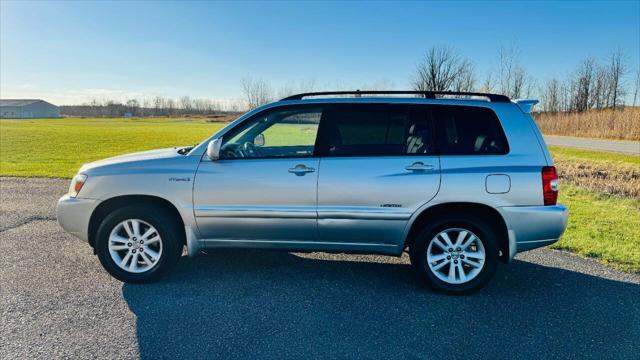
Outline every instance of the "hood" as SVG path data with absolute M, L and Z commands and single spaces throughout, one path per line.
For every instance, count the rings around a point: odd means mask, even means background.
M 177 157 L 182 157 L 179 152 L 180 148 L 165 148 L 163 149 L 159 149 L 139 152 L 112 157 L 89 163 L 83 165 L 79 171 L 81 173 L 97 168 L 106 167 L 113 165 L 122 165 L 131 164 L 143 161 L 166 159 Z

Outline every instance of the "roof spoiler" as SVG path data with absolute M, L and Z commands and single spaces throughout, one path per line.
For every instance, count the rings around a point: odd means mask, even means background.
M 534 106 L 539 103 L 539 101 L 534 99 L 516 99 L 518 100 L 514 100 L 514 101 L 520 108 L 523 112 L 527 114 L 531 114 L 532 111 Z

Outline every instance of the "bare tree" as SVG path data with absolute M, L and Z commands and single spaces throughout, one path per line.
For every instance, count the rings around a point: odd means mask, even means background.
M 553 78 L 546 83 L 542 96 L 542 105 L 544 110 L 550 112 L 556 112 L 561 111 L 561 91 L 562 91 L 560 83 L 557 79 Z
M 475 89 L 475 84 L 476 80 L 475 73 L 475 67 L 469 60 L 465 60 L 461 62 L 458 74 L 453 83 L 452 87 L 454 91 L 467 92 L 473 92 Z
M 576 71 L 573 76 L 571 88 L 572 98 L 572 110 L 579 111 L 585 111 L 591 107 L 593 98 L 591 94 L 593 87 L 593 78 L 595 62 L 592 58 L 587 58 Z
M 609 68 L 609 82 L 611 105 L 614 109 L 622 103 L 622 99 L 624 99 L 625 93 L 625 88 L 623 82 L 623 78 L 627 71 L 626 64 L 622 50 L 617 50 L 611 56 Z
M 530 97 L 532 93 L 535 86 L 535 82 L 531 76 L 521 67 L 517 67 L 514 71 L 512 78 L 512 82 L 510 96 L 516 99 L 521 98 Z
M 192 102 L 189 96 L 182 96 L 178 101 L 178 108 L 180 108 L 184 113 L 188 113 L 191 112 L 192 108 Z
M 176 103 L 172 98 L 171 100 L 170 98 L 166 100 L 166 112 L 167 116 L 173 116 L 177 115 L 176 108 Z
M 355 87 L 358 89 L 372 91 L 381 91 L 392 90 L 395 88 L 395 84 L 392 81 L 385 79 L 381 80 L 377 80 L 371 83 L 364 83 L 359 86 Z M 371 96 L 373 95 L 369 95 L 367 96 Z M 386 95 L 382 95 L 380 96 L 384 96 Z
M 516 51 L 511 47 L 508 48 L 504 46 L 501 46 L 498 51 L 498 72 L 497 70 L 498 77 L 497 82 L 498 80 L 499 91 L 507 96 L 511 96 L 512 92 L 513 84 L 513 80 L 516 64 L 515 65 L 516 57 Z
M 300 81 L 295 85 L 288 83 L 280 87 L 277 92 L 277 98 L 284 98 L 295 94 L 302 93 L 312 92 L 316 90 L 316 84 L 315 79 L 304 80 Z
M 461 59 L 451 48 L 441 46 L 439 47 L 433 47 L 428 50 L 422 62 L 417 65 L 416 73 L 412 82 L 414 90 L 419 91 L 445 91 L 455 89 L 456 87 L 467 89 L 475 85 L 475 78 L 473 67 L 469 61 Z
M 296 94 L 299 91 L 296 91 L 294 87 L 288 84 L 285 84 L 280 87 L 277 92 L 277 98 L 280 99 Z
M 271 88 L 268 83 L 262 80 L 254 80 L 250 78 L 245 78 L 241 80 L 242 90 L 249 109 L 253 109 L 266 104 L 272 101 L 273 97 Z
M 606 68 L 600 65 L 596 65 L 594 72 L 593 88 L 590 95 L 591 96 L 590 105 L 591 108 L 601 109 L 607 106 L 608 99 L 610 96 L 610 83 L 608 79 L 608 72 Z
M 134 116 L 138 116 L 139 114 L 139 101 L 135 99 L 130 99 L 126 101 L 125 106 L 126 104 L 126 109 L 130 115 Z
M 571 111 L 571 87 L 570 83 L 566 82 L 561 83 L 560 92 L 560 111 L 565 111 L 563 112 Z
M 493 72 L 489 71 L 485 79 L 482 84 L 478 90 L 480 92 L 488 93 L 492 93 L 493 91 L 494 86 L 493 79 Z
M 639 69 L 636 74 L 635 87 L 633 99 L 633 106 L 636 106 L 639 94 L 640 88 L 640 69 Z
M 518 51 L 515 47 L 509 47 L 501 46 L 498 52 L 498 61 L 497 82 L 499 92 L 510 97 L 515 99 L 530 96 L 533 90 L 535 83 L 533 79 L 523 67 L 519 64 Z

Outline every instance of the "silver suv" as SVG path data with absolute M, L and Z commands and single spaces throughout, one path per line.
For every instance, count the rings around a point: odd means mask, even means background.
M 330 92 L 301 94 L 250 111 L 195 147 L 162 149 L 120 156 L 84 165 L 72 181 L 68 194 L 60 198 L 57 209 L 58 222 L 66 231 L 90 243 L 105 269 L 119 280 L 136 283 L 154 280 L 174 265 L 186 247 L 189 257 L 212 248 L 258 248 L 302 252 L 313 251 L 379 254 L 400 256 L 407 248 L 412 264 L 427 284 L 437 290 L 452 293 L 466 293 L 482 287 L 492 277 L 499 261 L 508 263 L 517 253 L 557 242 L 567 226 L 568 210 L 557 203 L 558 180 L 552 159 L 530 113 L 534 100 L 513 101 L 502 95 L 469 93 L 395 92 Z

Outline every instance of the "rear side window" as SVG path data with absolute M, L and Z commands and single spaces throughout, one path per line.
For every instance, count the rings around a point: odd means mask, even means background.
M 328 146 L 327 152 L 329 156 L 393 156 L 409 154 L 429 154 L 432 149 L 430 128 L 427 123 L 427 113 L 425 107 L 399 105 L 363 104 L 351 104 L 347 105 L 337 105 L 328 110 L 326 132 L 327 132 Z
M 495 113 L 491 110 L 484 107 L 462 106 L 435 105 L 431 107 L 436 130 L 436 145 L 439 153 L 443 155 L 492 155 L 507 154 L 509 149 L 505 134 Z

